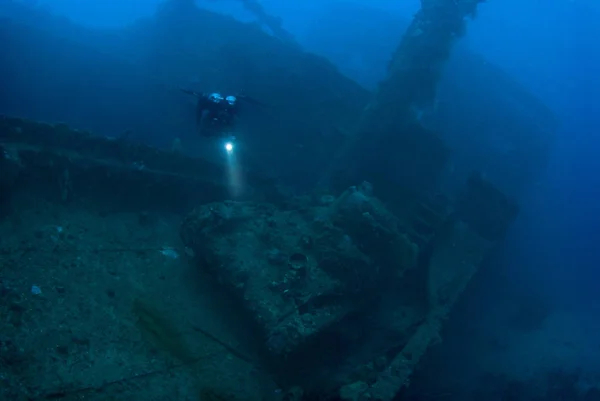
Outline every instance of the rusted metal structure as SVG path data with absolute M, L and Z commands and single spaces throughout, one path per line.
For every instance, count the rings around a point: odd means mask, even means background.
M 430 345 L 438 341 L 442 324 L 480 264 L 518 213 L 516 203 L 478 173 L 466 178 L 456 193 L 443 193 L 438 185 L 452 153 L 445 140 L 418 120 L 419 109 L 432 100 L 444 63 L 480 0 L 425 0 L 391 60 L 388 77 L 373 95 L 339 74 L 332 65 L 249 26 L 194 8 L 181 20 L 175 8 L 166 8 L 154 19 L 140 23 L 116 36 L 102 37 L 90 32 L 83 43 L 76 38 L 80 28 L 66 27 L 61 40 L 48 34 L 57 28 L 33 27 L 17 22 L 1 25 L 2 34 L 21 33 L 4 51 L 22 68 L 49 55 L 42 49 L 24 59 L 20 55 L 27 35 L 55 44 L 60 43 L 71 50 L 55 56 L 65 66 L 93 56 L 94 63 L 111 68 L 129 100 L 151 92 L 153 96 L 139 109 L 171 110 L 172 90 L 163 85 L 170 78 L 175 86 L 192 72 L 203 71 L 202 83 L 245 84 L 251 94 L 274 104 L 272 117 L 248 122 L 259 143 L 271 141 L 282 148 L 247 148 L 296 189 L 311 189 L 307 198 L 286 196 L 254 166 L 253 172 L 242 172 L 247 194 L 232 201 L 226 164 L 78 131 L 63 124 L 53 125 L 6 117 L 0 120 L 0 138 L 3 194 L 21 190 L 38 191 L 58 203 L 74 199 L 94 208 L 100 202 L 128 202 L 131 208 L 159 207 L 187 213 L 180 235 L 198 267 L 207 270 L 249 318 L 248 330 L 263 336 L 263 366 L 285 386 L 355 401 L 361 397 L 389 401 L 410 381 L 410 376 Z M 334 159 L 321 147 L 334 141 L 325 131 L 339 133 L 341 149 Z M 136 121 L 141 128 L 164 123 L 166 114 L 143 113 L 147 121 Z M 47 100 L 54 92 L 32 92 L 28 100 Z M 82 99 L 81 110 L 95 110 L 96 99 Z M 15 92 L 22 77 L 9 65 Z M 68 92 L 72 77 L 66 76 L 56 85 Z M 320 191 L 313 191 L 316 177 L 322 177 Z M 216 38 L 212 43 L 202 42 L 209 32 Z M 108 116 L 119 109 L 109 107 L 103 110 Z M 98 98 L 112 95 L 99 89 Z M 69 120 L 68 110 L 56 113 Z M 6 97 L 3 104 L 18 108 Z

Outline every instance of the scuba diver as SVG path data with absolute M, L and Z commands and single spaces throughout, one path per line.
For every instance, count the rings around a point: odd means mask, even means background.
M 181 91 L 186 94 L 191 95 L 197 98 L 196 111 L 196 123 L 202 135 L 209 137 L 224 137 L 231 136 L 235 130 L 235 126 L 241 106 L 239 100 L 259 107 L 267 107 L 267 105 L 251 97 L 240 94 L 224 96 L 216 92 L 207 94 L 181 88 Z
M 238 96 L 229 95 L 224 97 L 219 93 L 199 93 L 191 90 L 181 89 L 181 91 L 197 98 L 196 111 L 196 123 L 201 135 L 209 137 L 216 137 L 231 136 L 238 116 L 239 109 Z

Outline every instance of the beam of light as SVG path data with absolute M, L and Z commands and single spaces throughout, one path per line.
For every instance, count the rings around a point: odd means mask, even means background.
M 230 192 L 232 197 L 235 198 L 242 194 L 242 185 L 241 173 L 235 156 L 235 145 L 231 142 L 225 142 L 224 146 L 227 156 L 227 167 L 228 183 Z

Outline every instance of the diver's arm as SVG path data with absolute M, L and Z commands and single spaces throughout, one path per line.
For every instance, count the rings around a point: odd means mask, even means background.
M 200 97 L 204 95 L 201 93 L 195 92 L 195 91 L 182 88 L 180 88 L 181 91 L 186 94 L 198 97 Z
M 237 98 L 246 102 L 252 104 L 263 107 L 264 107 L 268 106 L 264 103 L 260 101 L 246 95 L 240 94 L 236 95 Z

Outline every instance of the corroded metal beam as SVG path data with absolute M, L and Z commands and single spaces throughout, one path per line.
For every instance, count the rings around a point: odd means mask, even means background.
M 390 61 L 387 77 L 382 81 L 363 113 L 362 118 L 353 136 L 339 153 L 330 171 L 325 174 L 322 183 L 330 187 L 366 179 L 374 182 L 377 188 L 394 188 L 405 193 L 420 194 L 434 185 L 450 154 L 437 134 L 423 128 L 418 121 L 419 110 L 434 100 L 436 88 L 445 62 L 448 58 L 457 39 L 464 34 L 467 17 L 474 15 L 477 5 L 484 0 L 422 0 L 421 7 L 400 42 Z M 410 171 L 412 177 L 419 177 L 418 183 L 408 178 L 398 177 L 398 170 Z M 415 145 L 423 151 L 415 153 Z M 427 165 L 422 164 L 424 160 L 428 160 Z
M 148 207 L 167 207 L 186 211 L 201 203 L 236 197 L 244 198 L 260 196 L 274 186 L 272 180 L 241 169 L 227 162 L 217 163 L 187 156 L 176 151 L 168 151 L 118 138 L 108 138 L 73 129 L 65 124 L 51 124 L 35 122 L 23 119 L 0 116 L 0 146 L 5 154 L 16 160 L 21 170 L 19 180 L 29 180 L 35 186 L 41 182 L 53 184 L 53 190 L 64 202 L 78 196 L 115 198 L 119 196 L 133 203 L 137 202 Z

